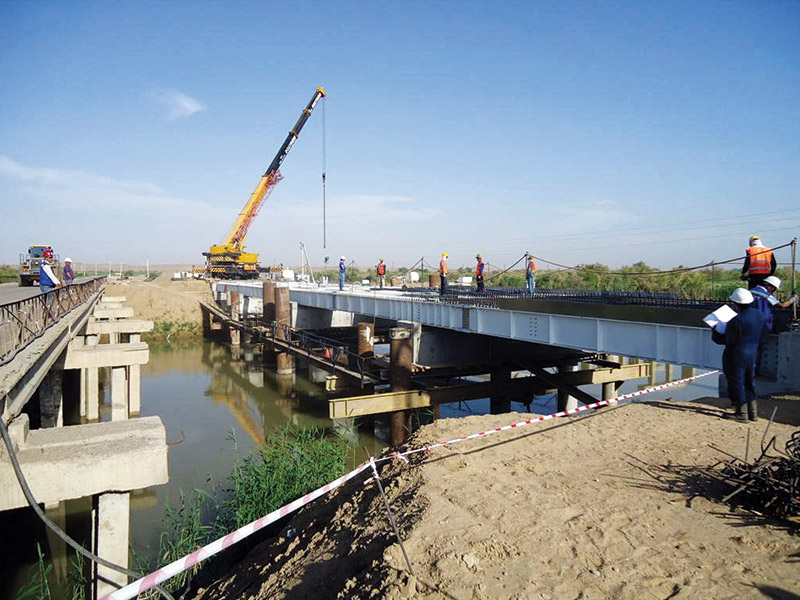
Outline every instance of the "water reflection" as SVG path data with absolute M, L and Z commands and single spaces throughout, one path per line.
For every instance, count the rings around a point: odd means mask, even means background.
M 233 354 L 229 346 L 207 341 L 191 344 L 151 345 L 150 362 L 142 367 L 142 415 L 159 415 L 166 427 L 169 450 L 169 483 L 149 491 L 156 499 L 132 504 L 132 544 L 136 552 L 154 558 L 163 526 L 162 520 L 165 503 L 177 503 L 180 489 L 187 493 L 196 488 L 213 491 L 219 496 L 225 496 L 226 479 L 231 472 L 236 451 L 246 453 L 261 446 L 269 432 L 288 423 L 302 427 L 314 426 L 337 432 L 351 443 L 350 461 L 353 466 L 364 460 L 361 445 L 378 454 L 385 445 L 369 431 L 359 431 L 353 423 L 333 423 L 328 417 L 327 400 L 319 385 L 312 384 L 304 374 L 302 362 L 298 361 L 297 374 L 277 375 L 273 369 L 265 366 L 257 349 L 245 347 Z

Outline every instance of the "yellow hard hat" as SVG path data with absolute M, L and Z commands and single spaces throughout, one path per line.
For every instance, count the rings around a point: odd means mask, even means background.
M 758 239 L 761 239 L 759 235 L 755 234 L 751 236 L 749 240 L 751 242 Z
M 446 258 L 449 256 L 447 252 L 444 252 L 442 256 Z
M 476 257 L 476 259 L 481 259 L 482 257 L 482 255 L 481 254 L 477 254 Z

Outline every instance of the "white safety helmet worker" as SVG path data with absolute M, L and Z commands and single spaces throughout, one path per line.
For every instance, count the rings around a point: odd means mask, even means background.
M 64 260 L 65 263 L 71 263 L 72 261 L 72 259 L 68 257 L 67 256 Z
M 744 305 L 751 304 L 754 300 L 752 293 L 748 290 L 744 288 L 737 288 L 730 295 L 729 299 L 735 303 Z
M 766 277 L 763 281 L 763 283 L 773 286 L 776 290 L 780 288 L 781 284 L 781 280 L 777 277 L 773 275 Z

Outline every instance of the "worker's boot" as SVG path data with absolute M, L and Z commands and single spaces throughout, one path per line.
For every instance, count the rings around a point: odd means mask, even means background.
M 737 404 L 732 407 L 732 411 L 725 414 L 726 418 L 738 421 L 746 422 L 748 417 L 745 411 L 745 404 Z
M 752 400 L 747 403 L 747 413 L 749 421 L 758 421 L 757 410 L 757 400 Z

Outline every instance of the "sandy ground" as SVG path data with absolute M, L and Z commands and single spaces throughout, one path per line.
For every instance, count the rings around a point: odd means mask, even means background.
M 210 302 L 212 298 L 209 283 L 201 280 L 170 281 L 171 273 L 160 273 L 154 281 L 132 280 L 109 284 L 106 288 L 106 296 L 122 296 L 126 298 L 125 306 L 134 308 L 135 316 L 155 321 L 190 322 L 202 326 L 202 318 L 198 300 L 203 299 Z
M 748 425 L 720 418 L 718 398 L 708 402 L 639 404 L 603 410 L 589 416 L 529 426 L 421 454 L 408 465 L 393 460 L 380 470 L 415 576 L 409 575 L 375 484 L 365 487 L 363 477 L 300 511 L 280 536 L 256 546 L 234 570 L 198 592 L 196 598 L 316 599 L 333 598 L 509 599 L 789 598 L 800 598 L 800 537 L 788 525 L 717 501 L 730 489 L 704 480 L 695 470 L 728 458 L 721 451 L 744 458 L 748 428 L 751 433 L 750 458 L 756 453 L 768 420 Z M 526 419 L 526 415 L 508 414 L 441 420 L 419 431 L 407 447 L 415 447 Z M 783 397 L 783 407 L 792 402 L 791 417 L 770 426 L 780 448 L 800 423 L 800 396 Z M 771 414 L 771 402 L 761 401 L 761 413 Z

